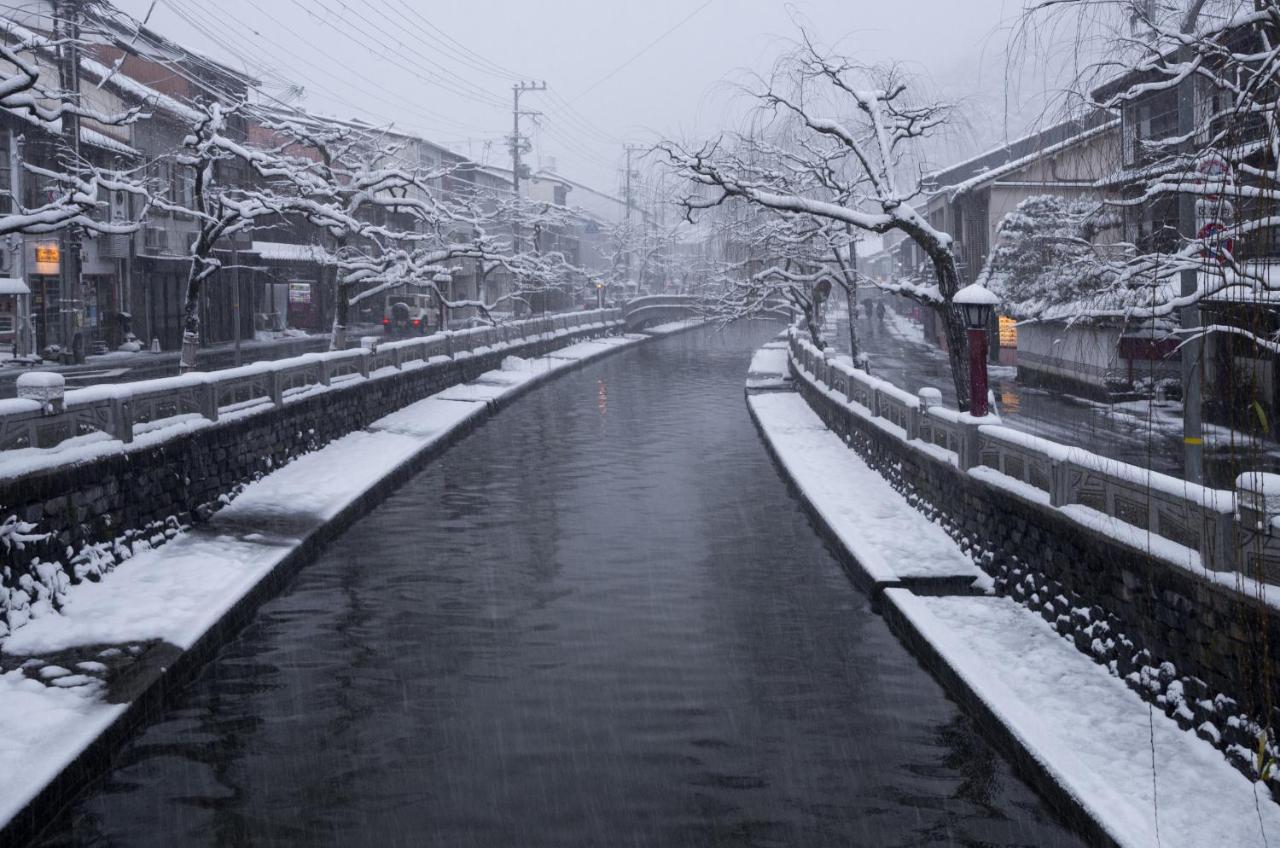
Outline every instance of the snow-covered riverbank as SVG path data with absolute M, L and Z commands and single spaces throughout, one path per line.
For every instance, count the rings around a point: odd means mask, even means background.
M 289 572 L 428 460 L 514 397 L 553 375 L 673 330 L 582 341 L 535 359 L 507 358 L 502 368 L 418 401 L 287 465 L 253 483 L 208 522 L 176 536 L 161 547 L 136 554 L 99 581 L 70 587 L 66 610 L 38 617 L 0 641 L 0 834 L 31 834 L 43 826 L 40 818 L 76 781 L 58 784 L 81 757 L 101 757 L 145 712 L 144 708 L 193 671 L 208 652 Z
M 786 362 L 775 356 L 753 362 L 748 389 L 772 376 L 772 391 L 748 394 L 747 403 L 767 444 L 818 524 L 877 598 L 894 630 L 975 716 L 993 730 L 992 736 L 1056 805 L 1094 840 L 1129 846 L 1266 845 L 1269 837 L 1280 834 L 1280 808 L 1206 742 L 1142 700 L 1103 665 L 1096 664 L 1036 613 L 1012 600 L 984 594 L 987 581 L 959 547 L 939 526 L 915 509 L 822 422 L 797 393 L 783 390 Z M 949 579 L 913 592 L 912 577 Z

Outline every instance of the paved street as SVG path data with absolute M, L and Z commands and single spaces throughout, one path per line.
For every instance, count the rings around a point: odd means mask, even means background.
M 1012 427 L 1061 443 L 1083 447 L 1097 453 L 1181 477 L 1181 403 L 1146 400 L 1107 404 L 1058 392 L 1019 384 L 1013 367 L 992 365 L 991 381 L 1001 419 Z M 926 385 L 941 389 L 945 404 L 954 407 L 955 395 L 945 354 L 934 346 L 925 343 L 920 324 L 889 309 L 883 321 L 859 317 L 857 329 L 862 347 L 870 359 L 872 373 L 912 392 Z M 1274 445 L 1261 452 L 1234 433 L 1223 428 L 1207 426 L 1206 443 L 1211 449 L 1206 468 L 1212 484 L 1229 487 L 1240 459 L 1232 461 L 1233 454 L 1249 453 L 1248 464 L 1275 467 L 1280 457 Z M 842 310 L 839 322 L 827 330 L 829 339 L 843 351 L 848 352 L 847 325 Z

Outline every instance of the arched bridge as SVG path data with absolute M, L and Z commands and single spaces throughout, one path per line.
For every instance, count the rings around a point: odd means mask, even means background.
M 656 295 L 637 298 L 626 303 L 622 309 L 627 332 L 634 332 L 648 326 L 689 319 L 698 316 L 698 299 L 689 295 Z

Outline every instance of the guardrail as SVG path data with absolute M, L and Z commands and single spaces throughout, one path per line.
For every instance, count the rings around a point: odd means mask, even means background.
M 194 372 L 183 375 L 129 383 L 107 384 L 66 391 L 60 409 L 39 401 L 19 398 L 0 400 L 0 451 L 54 447 L 75 438 L 100 431 L 127 443 L 133 441 L 139 426 L 189 416 L 217 421 L 221 415 L 261 403 L 282 406 L 287 399 L 317 387 L 327 387 L 336 382 L 364 379 L 388 369 L 401 370 L 406 363 L 487 352 L 496 346 L 621 321 L 621 309 L 604 309 L 543 316 L 501 325 L 446 332 L 378 344 L 376 348 L 305 354 L 282 360 L 266 361 L 214 372 Z
M 917 397 L 834 359 L 793 329 L 789 341 L 792 364 L 815 386 L 838 396 L 852 413 L 879 425 L 884 430 L 977 477 L 1050 507 L 1074 507 L 1068 514 L 1077 519 L 1096 513 L 1132 528 L 1134 534 L 1156 536 L 1199 554 L 1201 565 L 1211 570 L 1234 571 L 1245 533 L 1265 534 L 1256 556 L 1280 556 L 1280 526 L 1275 542 L 1271 541 L 1270 521 L 1264 517 L 1246 529 L 1237 517 L 1237 493 L 1203 486 L 1051 441 L 940 406 L 929 389 Z

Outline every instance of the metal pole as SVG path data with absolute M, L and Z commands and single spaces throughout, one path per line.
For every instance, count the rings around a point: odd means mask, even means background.
M 1184 475 L 1189 482 L 1198 483 L 1203 481 L 1202 387 L 1203 342 L 1199 332 L 1201 322 L 1199 305 L 1194 299 L 1198 289 L 1198 272 L 1190 268 L 1180 273 L 1180 295 L 1193 298 L 1191 303 L 1181 309 L 1181 328 L 1188 337 L 1182 346 L 1181 373 L 1183 395 Z M 1183 151 L 1189 156 L 1194 153 L 1195 107 L 1195 75 L 1189 75 L 1178 85 L 1178 133 L 1187 138 Z M 1189 192 L 1180 192 L 1178 200 L 1178 234 L 1183 245 L 1196 238 L 1195 196 Z M 1190 48 L 1186 48 L 1183 61 L 1190 60 Z
M 32 294 L 15 297 L 14 356 L 34 355 L 36 350 L 35 327 L 31 316 Z M 22 149 L 16 128 L 11 128 L 9 132 L 9 154 L 11 209 L 17 210 L 24 196 L 22 184 L 23 170 L 21 165 Z M 21 233 L 12 235 L 16 248 L 13 252 L 12 263 L 12 273 L 15 278 L 26 281 L 26 239 Z
M 241 294 L 238 252 L 234 247 L 232 251 L 233 291 L 233 308 L 235 365 L 239 367 L 242 363 L 241 340 L 242 329 L 241 318 Z

